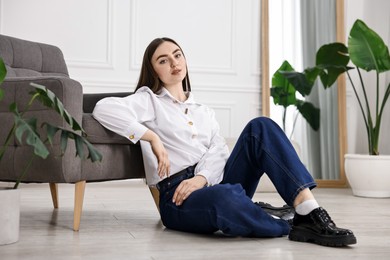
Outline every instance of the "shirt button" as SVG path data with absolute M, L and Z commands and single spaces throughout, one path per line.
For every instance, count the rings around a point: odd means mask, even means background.
M 192 137 L 192 139 L 195 139 L 197 135 L 193 134 Z
M 136 137 L 134 135 L 130 135 L 129 137 L 130 139 L 134 139 Z
M 187 123 L 192 126 L 194 124 L 192 123 L 194 122 L 190 121 Z

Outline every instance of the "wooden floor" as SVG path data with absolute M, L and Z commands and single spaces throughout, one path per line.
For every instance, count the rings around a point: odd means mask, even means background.
M 350 189 L 316 189 L 314 192 L 320 204 L 327 209 L 335 222 L 340 226 L 352 229 L 357 237 L 358 244 L 344 248 L 329 248 L 307 243 L 289 241 L 287 237 L 269 239 L 239 238 L 226 237 L 220 234 L 210 235 L 209 236 L 183 233 L 165 229 L 160 222 L 158 213 L 148 189 L 140 180 L 87 184 L 82 218 L 79 232 L 72 232 L 73 218 L 73 185 L 65 184 L 59 186 L 60 209 L 53 210 L 48 184 L 30 184 L 21 186 L 21 224 L 20 239 L 17 243 L 0 247 L 0 260 L 17 259 L 179 259 L 318 259 L 334 260 L 339 259 L 390 259 L 390 200 L 359 198 L 352 195 Z M 275 205 L 284 205 L 277 193 L 256 193 L 254 199 L 269 202 Z

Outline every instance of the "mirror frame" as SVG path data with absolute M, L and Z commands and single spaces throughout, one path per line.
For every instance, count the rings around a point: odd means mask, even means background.
M 346 114 L 346 80 L 344 74 L 337 79 L 338 93 L 338 123 L 339 129 L 338 133 L 339 147 L 339 159 L 340 163 L 339 168 L 340 179 L 328 180 L 316 179 L 317 186 L 324 188 L 343 188 L 347 186 L 347 182 L 344 167 L 344 156 L 347 150 Z M 260 25 L 261 32 L 260 36 L 261 44 L 261 101 L 262 115 L 269 117 L 270 115 L 270 91 L 269 56 L 269 0 L 261 0 L 261 27 Z M 344 0 L 336 0 L 336 41 L 345 43 Z

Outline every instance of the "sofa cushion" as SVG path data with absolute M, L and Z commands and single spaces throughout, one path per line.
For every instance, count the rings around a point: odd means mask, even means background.
M 68 77 L 68 70 L 62 52 L 58 47 L 51 45 L 28 41 L 4 35 L 0 35 L 0 55 L 3 59 L 7 67 L 7 78 L 14 77 L 51 75 L 64 76 Z
M 84 113 L 83 116 L 82 122 L 82 126 L 87 134 L 87 139 L 93 144 L 133 144 L 127 139 L 103 127 L 99 122 L 94 119 L 91 113 Z

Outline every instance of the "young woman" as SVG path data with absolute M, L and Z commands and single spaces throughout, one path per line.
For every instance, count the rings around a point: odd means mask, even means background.
M 219 135 L 219 127 L 212 109 L 195 101 L 190 84 L 185 56 L 181 48 L 174 40 L 167 38 L 159 38 L 152 41 L 146 49 L 136 93 L 124 98 L 105 98 L 96 105 L 93 115 L 102 125 L 135 143 L 141 140 L 144 157 L 148 152 L 148 147 L 152 153 L 145 166 L 148 185 L 158 187 L 160 194 L 160 213 L 163 224 L 168 228 L 183 231 L 201 233 L 212 233 L 220 230 L 226 234 L 234 236 L 273 237 L 288 235 L 290 240 L 316 243 L 328 246 L 344 246 L 356 243 L 356 238 L 350 230 L 338 228 L 324 209 L 319 206 L 310 190 L 316 186 L 315 182 L 299 159 L 294 149 L 282 130 L 269 118 L 261 117 L 254 119 L 247 124 L 230 155 L 224 139 Z M 295 207 L 295 215 L 291 225 L 286 220 L 274 218 L 251 200 L 262 173 L 267 173 L 281 196 L 287 204 Z M 149 166 L 154 160 L 156 165 L 154 172 Z

